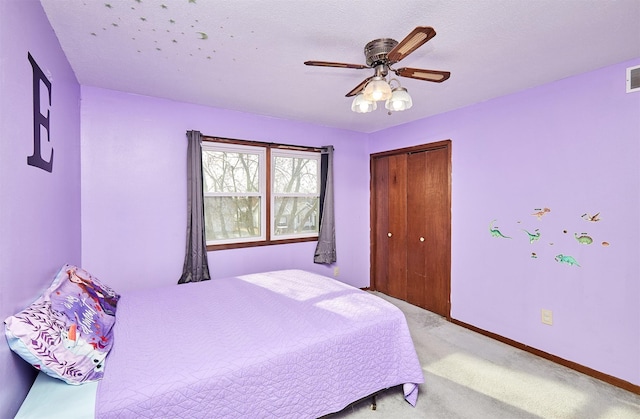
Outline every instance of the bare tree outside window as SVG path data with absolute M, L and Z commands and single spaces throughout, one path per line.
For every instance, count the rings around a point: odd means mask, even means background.
M 260 219 L 261 201 L 259 194 L 259 154 L 219 151 L 213 151 L 205 150 L 203 154 L 203 180 L 205 200 L 205 220 L 207 241 L 220 239 L 260 237 L 261 233 Z
M 318 233 L 319 182 L 319 162 L 316 158 L 310 159 L 306 158 L 283 156 L 277 156 L 273 157 L 274 170 L 273 181 L 274 189 L 273 193 L 274 197 L 275 223 L 274 232 L 275 236 L 296 234 L 304 232 Z
M 315 151 L 288 150 L 263 146 L 210 141 L 203 143 L 203 184 L 206 240 L 208 245 L 239 243 L 273 242 L 285 240 L 317 238 L 319 227 L 320 165 L 320 153 Z M 272 168 L 268 174 L 267 167 Z

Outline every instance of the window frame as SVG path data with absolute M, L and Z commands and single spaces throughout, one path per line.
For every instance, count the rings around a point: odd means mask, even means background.
M 274 233 L 275 225 L 272 215 L 275 197 L 272 192 L 273 178 L 272 162 L 274 155 L 279 156 L 309 157 L 309 153 L 317 154 L 318 166 L 318 198 L 321 194 L 321 148 L 313 147 L 281 144 L 207 136 L 202 135 L 201 140 L 203 151 L 207 149 L 224 149 L 228 151 L 255 150 L 259 149 L 264 150 L 264 161 L 259 161 L 265 165 L 259 168 L 261 177 L 261 187 L 264 186 L 264 192 L 263 196 L 265 207 L 260 216 L 263 229 L 263 238 L 245 238 L 231 239 L 222 243 L 213 244 L 207 241 L 206 245 L 207 251 L 265 246 L 272 245 L 317 241 L 319 232 L 292 236 L 288 235 L 281 238 L 276 238 Z
M 266 177 L 261 174 L 260 169 L 266 164 L 267 154 L 265 148 L 249 145 L 233 145 L 223 144 L 214 146 L 210 141 L 208 144 L 204 143 L 202 145 L 203 156 L 206 151 L 254 154 L 258 155 L 258 163 L 259 179 L 257 192 L 204 192 L 205 183 L 203 179 L 203 197 L 206 202 L 206 197 L 259 197 L 261 204 L 261 208 L 265 206 L 267 198 L 266 187 Z M 265 229 L 261 226 L 266 226 L 266 215 L 265 211 L 260 211 L 259 222 L 261 235 L 257 236 L 225 239 L 218 240 L 217 245 L 229 245 L 239 243 L 259 241 L 264 241 L 267 236 Z M 210 246 L 215 244 L 206 244 Z
M 291 197 L 308 198 L 317 196 L 319 205 L 321 190 L 320 192 L 321 184 L 321 158 L 320 153 L 315 153 L 307 151 L 297 150 L 292 150 L 280 148 L 276 148 L 271 151 L 270 162 L 278 157 L 291 158 L 297 158 L 312 159 L 312 154 L 316 154 L 313 158 L 316 162 L 317 167 L 316 180 L 316 185 L 317 193 L 312 194 L 306 193 L 278 193 L 272 191 L 270 197 L 270 209 L 276 209 L 276 197 Z M 281 238 L 276 238 L 275 230 L 277 225 L 275 218 L 271 216 L 270 221 L 270 233 L 272 240 L 277 241 L 292 239 L 305 238 L 312 237 L 317 239 L 319 232 L 305 233 L 278 236 Z M 272 163 L 270 170 L 271 170 L 270 183 L 272 185 L 275 178 L 275 168 Z M 318 220 L 320 217 L 320 208 L 318 208 Z

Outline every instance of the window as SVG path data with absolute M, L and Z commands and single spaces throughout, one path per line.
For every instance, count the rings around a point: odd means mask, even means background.
M 303 153 L 296 151 L 273 150 L 271 161 L 272 177 L 272 192 L 271 207 L 274 213 L 272 227 L 272 237 L 277 239 L 307 236 L 317 237 L 319 213 L 319 185 L 320 155 L 316 153 Z
M 317 239 L 319 222 L 320 176 L 320 153 L 311 149 L 289 149 L 277 145 L 218 139 L 203 140 L 202 150 L 205 227 L 208 249 L 251 246 Z

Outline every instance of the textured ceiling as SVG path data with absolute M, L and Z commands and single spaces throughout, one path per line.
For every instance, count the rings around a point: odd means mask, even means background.
M 301 121 L 365 132 L 371 132 L 462 107 L 640 56 L 640 0 L 368 0 L 40 0 L 80 84 Z M 370 69 L 362 70 L 304 66 L 303 61 L 314 60 L 365 64 L 363 46 L 372 39 L 389 37 L 399 41 L 417 26 L 433 26 L 437 36 L 395 66 L 451 71 L 451 78 L 440 84 L 404 78 L 399 80 L 413 96 L 413 109 L 388 115 L 382 106 L 370 114 L 356 114 L 350 111 L 351 100 L 344 95 L 374 72 Z M 620 89 L 624 89 L 624 77 L 622 73 Z

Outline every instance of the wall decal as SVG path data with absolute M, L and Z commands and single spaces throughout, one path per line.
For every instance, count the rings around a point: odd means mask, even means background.
M 235 51 L 232 44 L 223 42 L 227 40 L 233 40 L 243 35 L 255 36 L 255 30 L 248 30 L 246 34 L 238 33 L 231 33 L 222 23 L 230 17 L 219 17 L 221 23 L 212 25 L 201 23 L 200 19 L 184 18 L 173 15 L 176 4 L 188 2 L 195 11 L 199 6 L 195 0 L 177 0 L 161 3 L 157 1 L 127 0 L 125 6 L 125 0 L 111 1 L 106 3 L 98 2 L 83 1 L 82 6 L 95 8 L 99 4 L 102 19 L 98 19 L 94 30 L 87 32 L 89 36 L 96 38 L 108 33 L 124 32 L 131 33 L 138 32 L 136 37 L 125 36 L 131 40 L 131 44 L 124 43 L 122 48 L 130 48 L 140 54 L 151 52 L 162 55 L 174 62 L 182 62 L 175 57 L 189 57 L 200 58 L 209 62 L 213 62 L 217 59 L 216 54 L 221 50 Z M 158 8 L 162 9 L 162 14 L 158 15 L 149 11 Z M 240 61 L 242 57 L 230 58 L 234 63 Z M 210 42 L 215 38 L 221 42 L 214 43 Z M 174 71 L 182 71 L 177 66 Z M 216 44 L 218 50 L 212 48 Z M 135 1 L 133 5 L 129 3 Z
M 579 237 L 577 233 L 574 233 L 574 236 L 579 243 L 582 244 L 589 245 L 593 243 L 593 239 L 585 233 L 581 233 L 581 234 Z
M 546 208 L 540 209 L 534 209 L 535 212 L 532 214 L 531 215 L 535 216 L 539 219 L 540 219 L 547 213 L 552 211 L 550 209 L 545 207 Z
M 41 127 L 45 129 L 47 134 L 47 142 L 50 142 L 50 131 L 49 127 L 50 115 L 49 109 L 45 117 L 40 111 L 41 107 L 41 96 L 40 91 L 41 83 L 47 88 L 48 94 L 48 106 L 51 107 L 51 91 L 52 87 L 51 82 L 45 75 L 29 52 L 28 53 L 28 59 L 31 64 L 33 72 L 32 83 L 33 105 L 33 132 L 34 148 L 33 155 L 27 157 L 27 164 L 31 166 L 37 167 L 48 172 L 52 172 L 53 165 L 54 151 L 52 147 L 50 156 L 48 161 L 43 158 L 41 154 Z
M 536 233 L 531 233 L 524 229 L 522 230 L 528 235 L 530 244 L 532 244 L 536 241 L 540 239 L 541 233 L 540 235 L 539 229 L 534 230 L 535 232 Z
M 585 219 L 587 221 L 591 222 L 595 222 L 600 221 L 599 215 L 601 214 L 599 212 L 591 216 L 586 213 L 581 216 L 581 218 Z
M 496 220 L 495 219 L 491 221 L 489 225 L 489 230 L 491 234 L 492 237 L 498 237 L 510 239 L 512 238 L 504 235 L 499 231 L 498 227 L 494 227 L 493 224 Z
M 595 243 L 600 243 L 602 247 L 610 247 L 609 241 L 599 241 L 600 239 L 592 234 L 585 232 L 578 232 L 574 229 L 573 237 L 575 238 L 576 242 L 572 240 L 565 240 L 569 237 L 561 237 L 565 235 L 570 236 L 571 227 L 567 228 L 552 229 L 551 233 L 545 232 L 545 242 L 550 246 L 554 246 L 556 242 L 562 247 L 566 246 L 571 241 L 574 250 L 582 245 L 591 245 Z M 540 240 L 543 235 L 540 228 L 533 229 L 530 227 L 524 228 L 522 221 L 515 218 L 507 228 L 516 226 L 526 234 L 530 245 Z M 573 256 L 562 254 L 556 254 L 554 258 L 556 262 L 572 266 L 582 267 Z M 512 239 L 508 236 L 505 236 L 495 224 L 498 219 L 493 219 L 488 226 L 492 237 Z M 592 215 L 585 213 L 580 216 L 583 220 L 590 222 L 601 222 L 600 211 Z M 531 214 L 540 220 L 545 215 L 552 211 L 547 207 L 536 209 Z M 538 259 L 539 255 L 535 252 L 528 252 L 531 259 Z M 524 242 L 524 235 L 517 234 L 514 240 Z M 567 221 L 572 223 L 576 222 L 576 216 L 572 216 L 570 220 L 559 220 L 562 222 Z M 548 257 L 544 255 L 541 255 L 544 260 Z M 566 252 L 574 252 L 573 251 L 569 248 Z
M 576 266 L 580 267 L 580 266 L 575 259 L 571 256 L 560 254 L 555 257 L 556 262 L 567 264 L 571 266 Z

